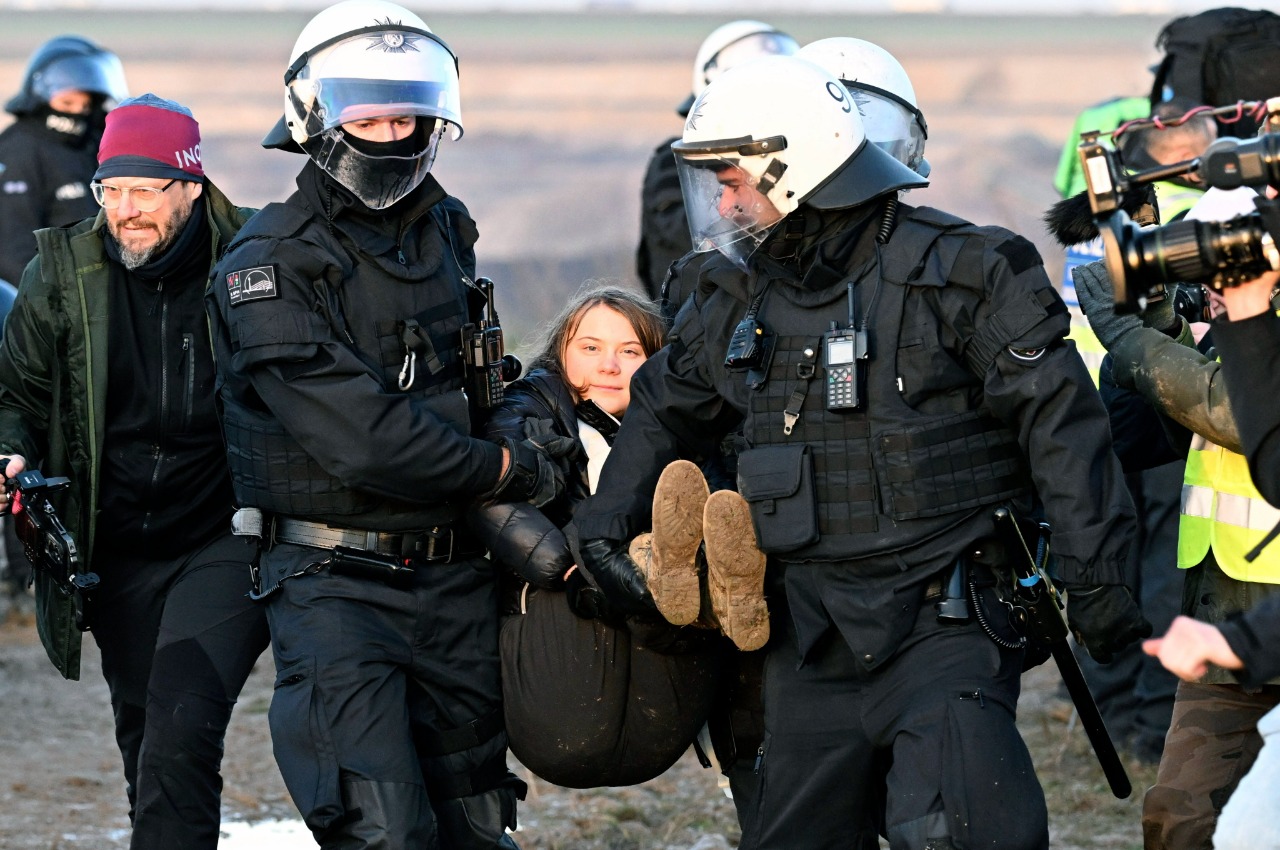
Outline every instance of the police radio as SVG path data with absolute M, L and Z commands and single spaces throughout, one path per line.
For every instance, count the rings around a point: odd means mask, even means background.
M 825 396 L 826 409 L 833 411 L 855 409 L 861 406 L 863 399 L 863 371 L 868 355 L 868 334 L 865 328 L 854 328 L 854 313 L 853 285 L 850 281 L 848 288 L 849 310 L 849 328 L 840 328 L 833 320 L 830 330 L 823 335 L 824 364 L 826 369 Z
M 479 324 L 469 323 L 462 327 L 462 346 L 466 391 L 480 409 L 491 409 L 500 405 L 504 398 L 504 384 L 519 377 L 522 370 L 522 363 L 513 355 L 505 353 L 503 335 L 494 304 L 494 285 L 491 279 L 481 277 L 475 283 L 486 299 L 485 310 Z
M 724 361 L 725 369 L 760 369 L 763 364 L 766 372 L 768 367 L 767 361 L 771 356 L 774 336 L 766 332 L 757 316 L 769 287 L 767 283 L 765 287 L 753 300 L 744 317 L 735 328 L 729 340 Z

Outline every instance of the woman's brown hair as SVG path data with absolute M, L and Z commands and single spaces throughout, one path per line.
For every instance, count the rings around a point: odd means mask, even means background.
M 564 355 L 585 314 L 595 306 L 605 306 L 621 314 L 632 326 L 647 357 L 653 355 L 664 343 L 666 325 L 656 303 L 637 292 L 616 286 L 595 286 L 581 290 L 549 323 L 541 341 L 531 359 L 531 368 L 543 368 L 564 376 Z

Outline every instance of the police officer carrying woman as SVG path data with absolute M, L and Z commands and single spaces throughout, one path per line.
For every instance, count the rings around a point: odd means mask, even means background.
M 1038 496 L 1054 526 L 1059 571 L 1069 590 L 1071 625 L 1093 654 L 1103 657 L 1149 629 L 1121 581 L 1134 519 L 1099 398 L 1067 335 L 1068 315 L 1030 242 L 998 227 L 979 227 L 937 210 L 899 203 L 899 190 L 925 185 L 925 179 L 867 140 L 857 107 L 836 77 L 798 57 L 767 57 L 732 69 L 709 85 L 692 107 L 676 152 L 695 249 L 721 253 L 707 262 L 663 349 L 635 372 L 630 405 L 595 493 L 576 513 L 584 562 L 618 606 L 650 611 L 653 595 L 626 552 L 626 542 L 650 523 L 648 499 L 660 471 L 675 458 L 708 456 L 722 436 L 741 425 L 746 447 L 739 455 L 738 482 L 767 560 L 766 590 L 773 619 L 764 672 L 765 738 L 759 754 L 759 797 L 743 819 L 742 848 L 876 848 L 881 829 L 893 848 L 1046 848 L 1048 837 L 1045 801 L 1014 719 L 1024 652 L 996 645 L 975 620 L 941 622 L 935 606 L 958 562 L 977 585 L 1010 584 L 1008 566 L 987 554 L 997 505 L 1028 511 Z
M 515 805 L 524 785 L 507 770 L 497 645 L 498 617 L 494 569 L 461 518 L 475 500 L 549 501 L 557 489 L 556 468 L 548 454 L 529 440 L 500 445 L 475 438 L 459 345 L 462 326 L 475 318 L 475 225 L 461 201 L 449 196 L 429 172 L 441 137 L 462 135 L 456 57 L 418 16 L 386 0 L 347 0 L 316 14 L 297 40 L 286 76 L 284 117 L 263 146 L 306 153 L 294 195 L 263 210 L 242 233 L 213 274 L 210 309 L 220 374 L 219 395 L 242 531 L 263 536 L 258 594 L 266 603 L 278 676 L 270 716 L 276 759 L 295 803 L 322 848 L 514 848 Z

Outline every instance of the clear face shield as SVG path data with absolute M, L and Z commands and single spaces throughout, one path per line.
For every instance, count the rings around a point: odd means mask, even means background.
M 745 272 L 748 258 L 785 214 L 768 197 L 786 167 L 772 156 L 740 156 L 735 153 L 696 152 L 691 149 L 682 152 L 675 143 L 677 166 L 694 250 L 700 252 L 718 250 Z
M 454 56 L 443 43 L 427 34 L 401 30 L 387 30 L 349 37 L 310 54 L 289 83 L 289 97 L 306 130 L 307 141 L 300 144 L 320 167 L 372 209 L 385 209 L 414 190 L 430 170 L 446 126 L 456 140 L 462 133 L 457 69 Z M 373 155 L 350 144 L 340 127 L 351 122 L 394 116 L 415 116 L 424 145 L 407 156 Z
M 927 134 L 923 118 L 918 111 L 888 95 L 846 83 L 861 115 L 867 139 L 910 168 L 919 172 L 924 156 L 925 143 Z

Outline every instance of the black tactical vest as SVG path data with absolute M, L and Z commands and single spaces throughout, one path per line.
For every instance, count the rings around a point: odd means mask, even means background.
M 1030 482 L 1015 435 L 1004 424 L 975 410 L 927 415 L 907 404 L 900 389 L 936 379 L 924 360 L 903 355 L 913 347 L 910 330 L 903 327 L 904 309 L 912 287 L 943 287 L 957 275 L 982 274 L 982 265 L 964 260 L 966 222 L 926 209 L 904 211 L 888 243 L 882 246 L 880 263 L 852 273 L 860 315 L 867 315 L 869 352 L 860 380 L 864 401 L 857 410 L 828 410 L 825 402 L 823 334 L 833 322 L 848 326 L 847 281 L 830 288 L 830 302 L 804 308 L 772 293 L 763 302 L 759 319 L 777 336 L 765 383 L 751 394 L 743 433 L 748 449 L 739 456 L 738 487 L 750 504 L 762 548 L 786 561 L 838 561 L 910 548 L 932 539 L 945 546 L 946 531 L 964 523 L 979 508 L 1029 494 Z M 976 387 L 981 378 L 969 375 Z
M 376 259 L 362 256 L 350 240 L 330 232 L 322 220 L 293 205 L 272 203 L 258 214 L 249 235 L 268 233 L 276 240 L 275 251 L 289 247 L 290 272 L 296 279 L 312 280 L 317 314 L 310 319 L 319 335 L 344 340 L 379 378 L 384 392 L 416 395 L 427 399 L 431 410 L 462 433 L 470 433 L 470 413 L 463 385 L 460 333 L 470 314 L 470 295 L 456 256 L 471 245 L 451 244 L 450 239 L 460 240 L 441 203 L 431 208 L 422 239 L 438 241 L 435 268 L 418 280 L 395 279 L 379 269 Z M 436 506 L 402 503 L 345 487 L 310 456 L 269 411 L 248 408 L 223 391 L 220 396 L 234 490 L 238 505 L 258 507 L 266 512 L 376 530 L 412 530 L 451 522 L 459 511 L 445 502 Z M 405 355 L 414 351 L 411 383 Z

